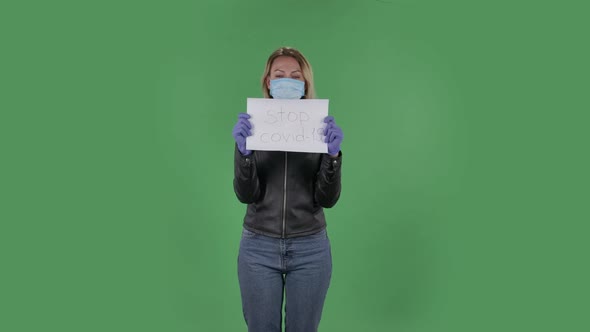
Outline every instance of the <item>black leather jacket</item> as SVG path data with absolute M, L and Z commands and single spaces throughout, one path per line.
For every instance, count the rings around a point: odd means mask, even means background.
M 313 234 L 325 228 L 326 224 L 323 208 L 329 208 L 335 205 L 339 198 L 341 189 L 341 165 L 342 153 L 337 157 L 332 157 L 327 154 L 272 151 L 253 151 L 249 156 L 243 156 L 236 147 L 234 159 L 234 190 L 240 202 L 248 204 L 243 227 L 253 232 L 277 238 L 291 238 Z

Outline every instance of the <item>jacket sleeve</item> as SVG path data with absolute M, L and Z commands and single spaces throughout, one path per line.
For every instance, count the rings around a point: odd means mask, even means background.
M 234 178 L 233 182 L 235 194 L 240 202 L 248 204 L 254 202 L 259 199 L 260 191 L 259 180 L 257 174 L 255 160 L 254 156 L 255 152 L 247 156 L 242 155 L 238 150 L 236 144 L 234 155 Z
M 323 154 L 319 170 L 317 175 L 315 187 L 315 198 L 319 205 L 325 208 L 331 208 L 336 204 L 339 198 L 341 189 L 341 169 L 342 153 L 341 151 L 337 157 L 332 157 L 327 154 Z

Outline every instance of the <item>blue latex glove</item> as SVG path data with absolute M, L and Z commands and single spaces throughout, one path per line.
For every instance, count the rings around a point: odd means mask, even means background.
M 248 155 L 252 153 L 252 151 L 246 149 L 246 137 L 252 135 L 251 130 L 252 126 L 249 120 L 250 115 L 246 113 L 239 113 L 238 120 L 233 129 L 232 134 L 237 144 L 238 149 L 242 155 Z
M 327 123 L 325 130 L 324 128 L 325 141 L 328 145 L 328 153 L 333 156 L 339 155 L 340 150 L 340 146 L 343 139 L 343 133 L 341 128 L 336 124 L 333 116 L 327 116 L 324 120 L 325 123 Z

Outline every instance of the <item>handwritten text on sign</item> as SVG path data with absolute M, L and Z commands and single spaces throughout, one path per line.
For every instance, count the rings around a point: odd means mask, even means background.
M 247 150 L 257 150 L 303 152 L 327 153 L 327 145 L 324 141 L 323 131 L 325 127 L 324 119 L 328 114 L 329 99 L 312 99 L 306 100 L 251 98 L 247 98 L 247 113 L 251 115 L 250 122 L 252 126 L 252 136 L 247 137 L 246 146 Z

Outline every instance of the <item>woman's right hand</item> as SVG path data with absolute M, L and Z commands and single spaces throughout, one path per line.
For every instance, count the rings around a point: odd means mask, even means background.
M 252 126 L 249 120 L 250 115 L 246 113 L 239 113 L 238 120 L 233 129 L 232 134 L 237 144 L 238 149 L 242 155 L 249 155 L 252 151 L 246 149 L 246 137 L 250 136 L 252 135 L 251 130 Z

